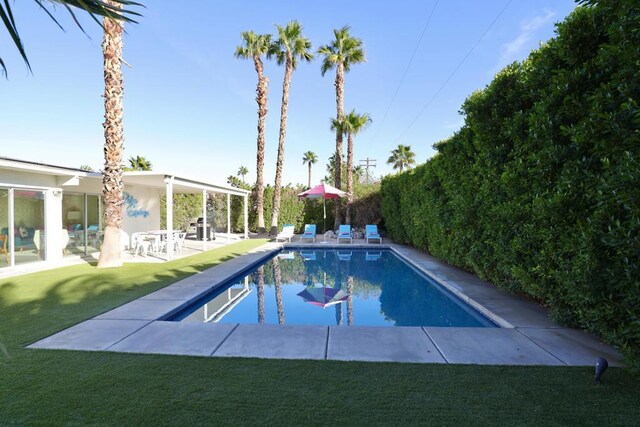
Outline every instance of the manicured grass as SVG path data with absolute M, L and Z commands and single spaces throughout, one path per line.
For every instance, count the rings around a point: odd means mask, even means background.
M 640 420 L 640 383 L 621 369 L 610 369 L 599 386 L 593 385 L 592 368 L 538 367 L 509 367 L 268 360 L 184 357 L 25 349 L 25 345 L 241 253 L 264 242 L 252 240 L 165 264 L 132 264 L 115 270 L 97 270 L 90 266 L 75 266 L 0 281 L 0 340 L 6 352 L 0 346 L 0 424 L 159 424 L 163 425 L 242 424 L 424 424 L 499 424 L 632 425 Z

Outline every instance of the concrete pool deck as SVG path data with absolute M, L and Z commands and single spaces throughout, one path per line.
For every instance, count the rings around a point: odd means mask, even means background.
M 615 350 L 582 331 L 558 326 L 550 320 L 544 308 L 521 298 L 503 292 L 474 276 L 444 263 L 413 248 L 395 244 L 340 244 L 341 248 L 389 249 L 481 311 L 502 327 L 498 328 L 382 327 L 225 324 L 172 322 L 164 320 L 239 272 L 261 261 L 284 245 L 272 242 L 226 262 L 194 275 L 41 340 L 27 347 L 37 349 L 58 349 L 201 356 L 208 357 L 249 357 L 266 358 L 473 364 L 586 366 L 593 365 L 596 356 L 606 357 L 612 366 L 622 366 L 621 357 Z M 295 244 L 283 246 L 303 246 L 315 249 L 332 248 L 335 244 Z

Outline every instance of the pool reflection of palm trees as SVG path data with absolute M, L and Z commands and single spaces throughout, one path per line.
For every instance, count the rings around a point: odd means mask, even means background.
M 335 306 L 336 314 L 336 323 L 339 327 L 343 325 L 342 302 L 341 301 L 340 303 Z M 334 288 L 342 289 L 342 283 L 338 281 L 340 280 L 340 274 L 336 275 L 336 283 L 334 283 Z
M 278 321 L 279 324 L 285 324 L 285 318 L 283 302 L 282 293 L 282 277 L 280 267 L 279 260 L 277 257 L 272 259 L 274 268 L 275 289 L 276 305 L 277 305 Z
M 347 280 L 347 291 L 348 295 L 347 304 L 347 317 L 348 325 L 351 326 L 353 325 L 354 316 L 353 309 L 353 302 L 354 280 L 354 276 L 349 276 Z
M 322 271 L 322 288 L 316 288 L 314 284 L 318 278 L 307 265 L 301 264 L 295 269 L 287 268 L 283 270 L 282 259 L 272 258 L 274 291 L 278 320 L 278 324 L 285 324 L 285 312 L 282 288 L 283 284 L 291 283 L 302 277 L 308 291 L 325 289 L 329 292 L 315 293 L 319 295 L 317 303 L 310 300 L 312 292 L 302 296 L 305 291 L 298 293 L 306 302 L 325 308 L 329 305 L 335 305 L 335 319 L 336 325 L 340 326 L 344 325 L 343 304 L 346 300 L 347 324 L 352 327 L 354 320 L 354 303 L 353 299 L 354 287 L 354 277 L 350 275 L 347 276 L 345 293 L 339 275 L 335 276 L 335 281 L 332 287 L 327 287 L 327 273 Z M 266 324 L 265 303 L 265 292 L 266 272 L 264 266 L 260 266 L 257 271 L 257 275 L 255 284 L 257 293 L 257 318 L 259 324 Z M 320 260 L 324 257 L 316 257 Z M 324 302 L 320 301 L 324 298 Z
M 264 271 L 264 266 L 260 266 L 258 269 L 258 281 L 257 292 L 258 314 L 258 321 L 261 325 L 265 323 L 265 314 L 264 291 L 265 280 Z

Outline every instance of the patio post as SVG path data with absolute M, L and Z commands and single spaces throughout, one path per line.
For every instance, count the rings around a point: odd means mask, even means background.
M 244 199 L 244 238 L 248 240 L 248 194 L 245 194 Z
M 165 178 L 166 190 L 166 228 L 167 226 L 166 246 L 167 260 L 173 259 L 174 248 L 173 227 L 173 186 L 174 176 Z
M 230 209 L 231 208 L 230 201 L 230 193 L 227 193 L 227 241 L 230 241 L 230 234 L 231 230 L 230 223 L 231 216 Z
M 203 198 L 202 209 L 203 225 L 204 229 L 202 235 L 203 233 L 202 241 L 207 241 L 208 237 L 207 224 L 206 205 L 207 201 L 207 191 L 203 189 Z
M 9 266 L 15 266 L 15 223 L 14 225 L 15 219 L 14 215 L 15 211 L 14 200 L 15 192 L 13 188 L 9 188 L 8 191 L 8 241 L 10 245 L 8 246 L 9 256 Z M 49 258 L 49 246 L 45 246 L 46 250 L 46 257 Z M 53 234 L 50 230 L 49 234 Z

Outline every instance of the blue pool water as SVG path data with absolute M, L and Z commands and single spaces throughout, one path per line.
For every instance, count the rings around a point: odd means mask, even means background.
M 493 323 L 431 280 L 413 269 L 389 250 L 297 250 L 283 251 L 240 277 L 231 280 L 206 297 L 169 319 L 175 321 L 255 324 L 260 323 L 273 324 L 383 326 L 493 327 Z

